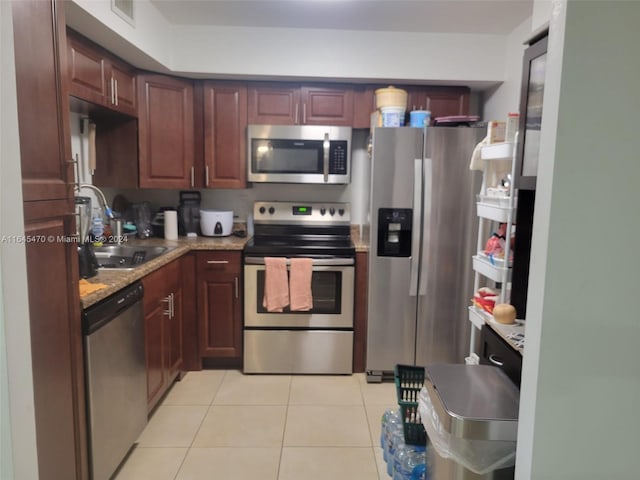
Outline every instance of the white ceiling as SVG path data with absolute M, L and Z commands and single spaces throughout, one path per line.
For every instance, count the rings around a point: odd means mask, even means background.
M 489 34 L 507 34 L 531 15 L 533 0 L 311 0 L 150 0 L 168 21 L 173 25 L 296 28 L 380 31 Z

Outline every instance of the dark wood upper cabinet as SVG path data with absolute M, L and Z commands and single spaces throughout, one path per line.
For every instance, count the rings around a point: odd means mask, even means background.
M 375 97 L 375 91 L 376 87 L 368 85 L 355 85 L 353 89 L 353 111 L 352 128 L 364 128 L 369 129 L 371 125 L 371 114 L 376 110 Z
M 247 115 L 247 89 L 244 84 L 219 82 L 204 82 L 204 149 L 205 179 L 204 186 L 211 188 L 246 188 L 246 137 Z
M 353 90 L 349 87 L 334 86 L 328 87 L 311 87 L 303 86 L 301 90 L 302 118 L 302 124 L 309 125 L 324 125 L 351 126 L 353 118 Z
M 70 94 L 83 100 L 134 116 L 137 115 L 136 104 L 136 75 L 134 69 L 95 44 L 71 30 L 67 28 L 67 47 L 69 63 Z
M 139 163 L 140 187 L 147 188 L 190 188 L 194 186 L 195 178 L 194 155 L 194 120 L 193 87 L 191 82 L 161 75 L 145 74 L 138 77 L 139 98 L 138 121 Z
M 267 124 L 290 125 L 298 124 L 300 119 L 300 92 L 299 87 L 293 87 L 286 84 L 257 85 L 249 86 L 248 91 L 248 124 Z
M 310 86 L 303 86 L 285 83 L 279 84 L 264 84 L 250 85 L 248 91 L 248 124 L 307 125 L 338 125 L 351 126 L 353 115 L 353 93 L 351 87 L 336 85 Z
M 409 87 L 401 87 L 408 91 L 408 100 L 407 111 L 416 110 L 429 110 L 431 113 L 431 119 L 444 116 L 468 115 L 469 111 L 469 102 L 470 92 L 468 88 L 464 87 L 421 87 L 411 86 Z
M 67 77 L 63 73 L 66 69 L 66 54 L 63 13 L 61 5 L 48 1 L 12 2 L 14 28 L 17 95 L 23 193 L 23 201 L 65 199 L 72 195 L 73 171 L 71 160 L 70 135 L 68 118 Z

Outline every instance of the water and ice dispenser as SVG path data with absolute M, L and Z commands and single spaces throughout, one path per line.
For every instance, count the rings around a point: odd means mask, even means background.
M 378 223 L 377 256 L 404 257 L 411 257 L 411 252 L 412 226 L 413 221 L 412 217 L 413 213 L 412 209 L 400 208 L 380 208 L 378 211 Z

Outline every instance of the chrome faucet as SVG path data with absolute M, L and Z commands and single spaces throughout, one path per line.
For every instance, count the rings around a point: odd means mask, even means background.
M 91 184 L 81 183 L 76 185 L 76 189 L 79 194 L 81 189 L 86 188 L 93 190 L 97 195 L 102 204 L 105 211 L 105 215 L 110 219 L 114 218 L 113 212 L 109 206 L 103 193 L 99 188 Z

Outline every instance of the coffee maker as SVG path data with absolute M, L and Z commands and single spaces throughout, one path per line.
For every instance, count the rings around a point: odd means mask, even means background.
M 178 219 L 179 235 L 198 235 L 200 228 L 200 212 L 201 194 L 197 191 L 180 191 L 179 196 L 180 202 L 178 208 Z
M 90 197 L 75 196 L 76 222 L 76 233 L 78 237 L 79 273 L 81 278 L 90 278 L 96 275 L 98 270 L 99 264 L 95 255 L 92 243 L 90 240 L 89 235 L 91 224 L 91 201 Z

